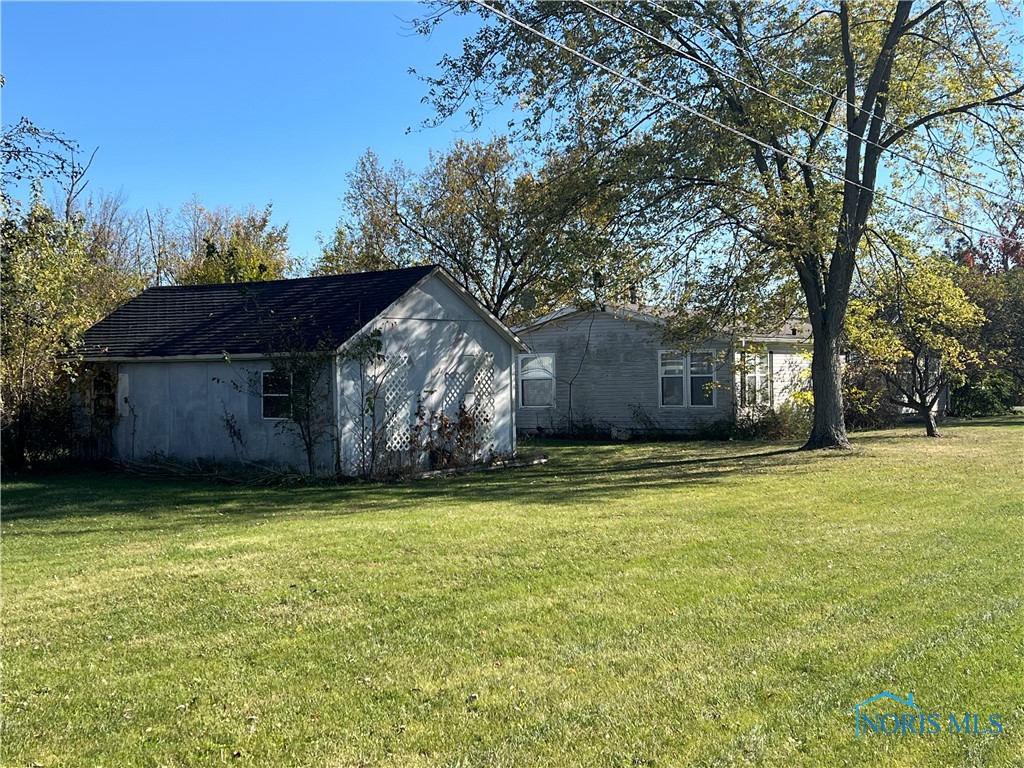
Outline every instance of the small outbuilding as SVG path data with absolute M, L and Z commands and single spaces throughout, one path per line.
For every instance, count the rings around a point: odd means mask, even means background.
M 411 466 L 426 468 L 484 461 L 516 452 L 515 372 L 517 356 L 527 350 L 521 341 L 440 267 L 425 266 L 378 272 L 247 283 L 149 288 L 88 330 L 81 350 L 82 370 L 76 391 L 76 433 L 79 454 L 139 461 L 158 456 L 179 461 L 243 462 L 322 474 L 371 475 Z
M 810 332 L 807 323 L 790 322 L 776 332 L 737 339 L 724 334 L 705 340 L 694 340 L 684 349 L 665 339 L 666 321 L 654 308 L 597 305 L 589 307 L 568 307 L 516 328 L 516 332 L 531 349 L 518 357 L 518 426 L 526 434 L 602 434 L 623 437 L 650 435 L 688 436 L 719 424 L 733 423 L 744 414 L 753 417 L 789 402 L 796 391 L 809 388 Z

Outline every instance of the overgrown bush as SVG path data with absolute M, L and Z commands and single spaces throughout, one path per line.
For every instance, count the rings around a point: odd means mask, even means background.
M 844 369 L 843 384 L 844 417 L 847 429 L 851 431 L 881 429 L 894 426 L 903 421 L 901 408 L 890 400 L 884 380 L 870 367 L 850 364 Z
M 70 453 L 72 433 L 71 422 L 72 415 L 66 379 L 63 375 L 53 387 L 36 391 L 32 400 L 24 403 L 22 409 L 9 420 L 5 420 L 0 431 L 0 458 L 5 469 L 16 470 L 30 466 L 33 462 L 46 461 L 67 457 Z
M 990 370 L 969 378 L 963 385 L 952 390 L 950 394 L 949 413 L 954 416 L 969 417 L 1004 414 L 1009 412 L 1020 402 L 1021 392 L 1015 380 L 1009 375 L 1001 371 Z
M 811 429 L 811 414 L 809 410 L 793 402 L 784 402 L 776 408 L 769 408 L 738 415 L 733 435 L 736 439 L 779 441 L 805 438 Z
M 718 441 L 731 439 L 735 436 L 736 426 L 733 422 L 727 419 L 717 419 L 713 421 L 706 421 L 699 424 L 695 430 L 694 434 L 694 438 L 699 440 Z

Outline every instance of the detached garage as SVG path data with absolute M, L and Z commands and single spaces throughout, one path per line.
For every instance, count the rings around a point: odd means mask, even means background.
M 292 468 L 317 474 L 370 475 L 412 466 L 425 468 L 480 461 L 515 453 L 515 363 L 525 345 L 438 266 L 427 266 L 378 272 L 249 283 L 149 288 L 87 331 L 81 351 L 82 371 L 76 392 L 76 439 L 80 455 L 136 460 L 162 456 L 180 461 L 243 462 Z

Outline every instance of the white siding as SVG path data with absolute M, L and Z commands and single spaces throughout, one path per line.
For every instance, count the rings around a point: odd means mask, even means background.
M 307 462 L 303 446 L 286 422 L 262 419 L 262 399 L 248 382 L 273 366 L 269 360 L 200 362 L 166 361 L 121 363 L 117 365 L 119 418 L 113 434 L 116 457 L 138 460 L 156 454 L 184 461 L 200 459 L 228 462 L 243 460 L 269 465 L 293 467 L 305 472 Z M 484 358 L 492 362 L 493 417 L 489 426 L 488 454 L 513 454 L 515 450 L 514 368 L 516 351 L 510 339 L 490 324 L 462 296 L 434 274 L 370 324 L 369 330 L 380 328 L 386 357 L 408 356 L 404 374 L 409 393 L 407 428 L 414 424 L 417 399 L 422 398 L 425 409 L 439 409 L 445 392 L 446 374 L 460 367 L 476 365 Z M 344 473 L 355 473 L 358 460 L 358 420 L 362 408 L 356 363 L 341 358 L 326 378 L 324 395 L 330 411 L 331 429 L 316 452 L 316 472 L 326 474 L 334 473 L 336 445 Z M 232 418 L 245 444 L 232 441 L 225 417 Z
M 517 420 L 520 430 L 533 433 L 538 427 L 558 432 L 593 428 L 602 433 L 615 429 L 635 430 L 660 429 L 674 433 L 691 432 L 703 424 L 732 417 L 732 398 L 731 367 L 726 363 L 718 365 L 716 376 L 715 407 L 663 407 L 660 403 L 659 350 L 671 349 L 661 339 L 661 327 L 646 321 L 594 311 L 577 313 L 548 322 L 533 330 L 524 330 L 519 334 L 535 353 L 555 353 L 556 392 L 554 408 L 519 408 Z M 723 347 L 719 344 L 702 347 L 720 353 Z
M 115 450 L 119 458 L 141 460 L 156 454 L 183 461 L 203 459 L 225 462 L 244 460 L 305 470 L 307 464 L 305 452 L 298 438 L 286 423 L 263 419 L 261 398 L 251 391 L 250 379 L 273 367 L 269 360 L 234 362 L 150 362 L 122 363 L 118 365 L 118 422 L 115 429 Z M 330 472 L 333 467 L 333 439 L 328 437 L 319 448 L 316 459 L 318 472 Z M 226 416 L 232 416 L 243 442 L 234 446 L 224 421 Z
M 416 402 L 420 399 L 427 412 L 442 409 L 447 388 L 446 373 L 477 364 L 483 355 L 492 357 L 493 418 L 490 425 L 491 441 L 486 452 L 496 454 L 511 454 L 515 452 L 515 417 L 513 401 L 515 352 L 510 341 L 493 327 L 455 291 L 436 275 L 404 296 L 402 300 L 368 326 L 367 330 L 381 329 L 385 360 L 393 360 L 402 355 L 408 355 L 407 383 L 411 406 L 409 428 L 415 421 Z M 343 472 L 355 474 L 359 455 L 361 402 L 358 366 L 354 361 L 342 361 L 338 372 L 339 406 L 341 421 Z
M 480 314 L 434 274 L 423 284 L 410 292 L 366 328 L 367 333 L 380 329 L 385 361 L 378 374 L 390 369 L 389 362 L 407 354 L 409 363 L 405 373 L 410 401 L 410 429 L 415 425 L 417 405 L 420 401 L 426 413 L 442 410 L 450 373 L 460 370 L 464 372 L 478 365 L 485 354 L 492 361 L 494 405 L 493 420 L 489 423 L 490 440 L 483 450 L 488 455 L 515 453 L 515 412 L 512 399 L 515 352 L 509 339 L 488 324 Z M 342 471 L 349 475 L 357 472 L 362 439 L 366 437 L 366 427 L 362 426 L 362 397 L 359 382 L 359 367 L 354 360 L 342 360 L 338 376 Z
M 551 353 L 555 354 L 556 386 L 555 405 L 550 408 L 518 408 L 517 416 L 518 428 L 530 434 L 540 430 L 558 432 L 597 430 L 600 434 L 620 430 L 632 432 L 659 430 L 672 434 L 688 434 L 714 422 L 734 419 L 736 387 L 732 355 L 722 340 L 693 347 L 716 352 L 715 407 L 661 406 L 659 368 L 659 351 L 673 348 L 662 340 L 662 326 L 642 318 L 597 311 L 580 311 L 519 332 L 532 353 Z M 805 359 L 791 342 L 768 343 L 776 370 L 771 380 L 776 406 L 788 397 L 807 365 Z

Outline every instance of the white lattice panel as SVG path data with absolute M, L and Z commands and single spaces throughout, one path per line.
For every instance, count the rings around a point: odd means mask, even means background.
M 404 354 L 399 354 L 385 361 L 388 367 L 383 384 L 385 445 L 388 450 L 405 450 L 408 446 L 412 401 L 409 386 L 409 370 L 411 366 L 409 357 Z
M 472 412 L 475 422 L 474 438 L 486 452 L 492 442 L 495 398 L 494 400 L 494 383 L 493 354 L 487 353 L 479 357 L 473 377 L 475 395 Z
M 445 414 L 453 415 L 458 409 L 458 405 L 464 398 L 466 394 L 466 385 L 469 379 L 467 372 L 458 369 L 454 369 L 445 374 L 445 389 L 442 404 L 442 409 Z

